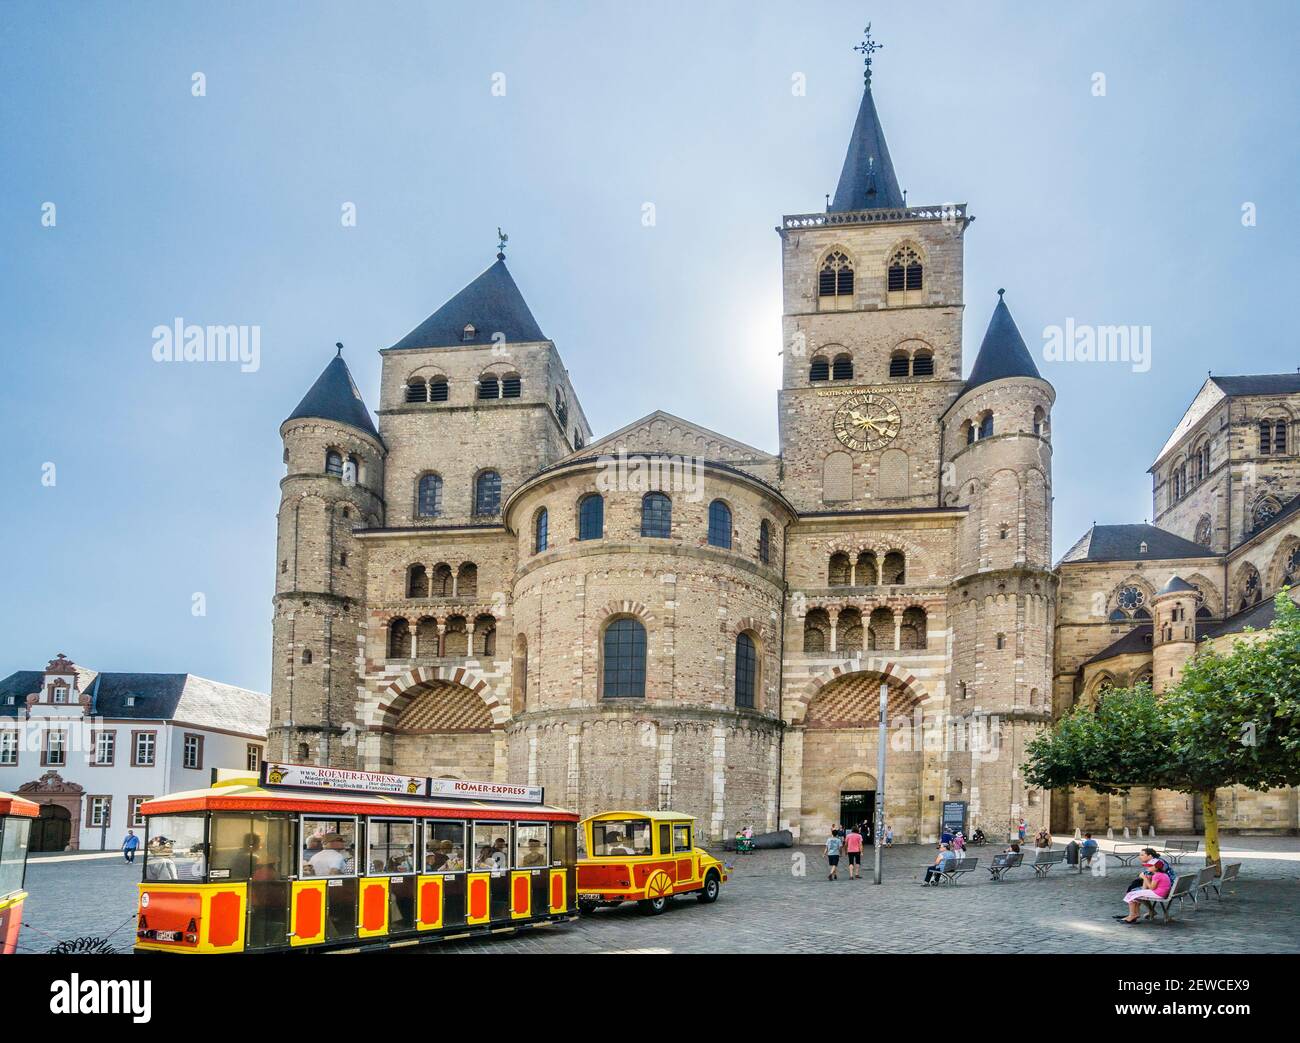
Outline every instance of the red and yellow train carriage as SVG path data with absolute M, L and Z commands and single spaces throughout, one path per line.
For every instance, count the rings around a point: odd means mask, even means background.
M 24 904 L 27 894 L 24 888 L 26 862 L 31 823 L 39 814 L 39 806 L 31 801 L 0 791 L 0 954 L 12 954 L 17 948 Z
M 725 864 L 694 845 L 694 817 L 674 811 L 610 811 L 582 819 L 584 855 L 577 864 L 578 908 L 587 913 L 602 905 L 636 901 L 643 912 L 654 914 L 664 912 L 671 897 L 692 893 L 703 903 L 715 902 L 728 875 Z
M 220 953 L 283 951 L 346 951 L 401 947 L 477 934 L 496 934 L 575 918 L 576 814 L 543 804 L 541 788 L 356 772 L 297 765 L 267 764 L 260 779 L 247 776 L 219 779 L 208 789 L 173 794 L 145 802 L 144 880 L 139 886 L 136 949 L 141 952 Z

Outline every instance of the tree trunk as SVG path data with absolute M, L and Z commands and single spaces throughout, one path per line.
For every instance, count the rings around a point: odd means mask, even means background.
M 1218 865 L 1221 861 L 1220 855 L 1216 797 L 1215 791 L 1211 789 L 1200 792 L 1200 797 L 1204 819 L 1206 863 Z

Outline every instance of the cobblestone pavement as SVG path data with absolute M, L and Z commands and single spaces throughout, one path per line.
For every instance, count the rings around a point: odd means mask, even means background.
M 1300 952 L 1300 838 L 1232 837 L 1226 845 L 1225 860 L 1242 862 L 1241 878 L 1221 903 L 1212 897 L 1194 909 L 1189 902 L 1169 926 L 1119 924 L 1110 917 L 1123 911 L 1119 896 L 1134 873 L 1111 860 L 1107 878 L 1094 878 L 1057 867 L 1042 881 L 1023 869 L 1001 884 L 991 883 L 983 867 L 953 886 L 921 888 L 922 866 L 934 856 L 930 847 L 899 846 L 885 851 L 883 886 L 870 884 L 872 850 L 866 850 L 863 881 L 828 883 L 819 848 L 801 848 L 724 856 L 735 868 L 719 902 L 710 906 L 679 898 L 662 917 L 643 917 L 633 905 L 600 910 L 573 923 L 482 941 L 461 941 L 409 951 L 426 954 L 511 952 L 542 953 L 711 952 L 1021 952 L 1142 953 L 1154 946 L 1169 952 Z M 129 947 L 136 892 L 140 869 L 113 858 L 36 859 L 28 863 L 25 950 L 43 951 L 56 939 L 113 933 L 113 941 Z M 990 846 L 972 852 L 984 865 L 998 849 Z M 806 875 L 794 874 L 802 858 Z M 1182 871 L 1196 871 L 1190 860 Z

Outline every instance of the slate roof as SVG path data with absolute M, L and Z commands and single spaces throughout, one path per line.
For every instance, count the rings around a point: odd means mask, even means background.
M 542 332 L 506 266 L 502 256 L 498 255 L 497 261 L 393 346 L 392 350 L 463 345 L 491 345 L 495 334 L 501 334 L 507 342 L 544 341 L 548 339 Z M 464 331 L 467 324 L 476 327 L 474 336 L 465 340 Z
M 175 720 L 200 727 L 265 737 L 270 722 L 270 696 L 189 674 L 95 672 L 78 670 L 81 692 L 92 696 L 91 712 L 102 717 L 118 719 Z M 18 718 L 25 713 L 26 696 L 41 689 L 44 681 L 43 671 L 18 671 L 0 680 L 0 717 Z M 135 696 L 135 705 L 127 705 L 127 696 Z M 15 696 L 15 705 L 9 705 L 7 696 Z
M 1300 372 L 1289 373 L 1234 376 L 1210 376 L 1210 381 L 1220 387 L 1227 396 L 1270 395 L 1300 393 Z
M 1152 624 L 1140 624 L 1082 664 L 1086 665 L 1128 654 L 1150 654 L 1152 647 Z
M 1004 290 L 998 290 L 999 298 L 965 387 L 966 391 L 993 381 L 1010 377 L 1042 378 L 1003 298 Z
M 896 209 L 905 207 L 904 198 L 897 180 L 869 85 L 865 89 L 850 139 L 838 185 L 828 212 L 841 212 L 874 209 Z
M 1217 556 L 1213 550 L 1149 524 L 1122 524 L 1118 525 L 1094 525 L 1084 535 L 1063 557 L 1060 562 L 1140 560 L 1150 559 L 1207 558 Z M 1139 549 L 1143 541 L 1148 545 L 1145 553 Z
M 1272 624 L 1276 617 L 1276 605 L 1271 597 L 1265 597 L 1259 603 L 1224 619 L 1198 626 L 1198 638 L 1216 638 L 1228 634 L 1239 633 L 1248 627 L 1258 630 L 1266 628 Z
M 1196 591 L 1195 587 L 1180 577 L 1175 575 L 1158 591 L 1157 596 L 1166 594 L 1183 592 Z
M 340 351 L 330 362 L 286 421 L 301 418 L 321 418 L 349 425 L 378 438 L 378 432 Z

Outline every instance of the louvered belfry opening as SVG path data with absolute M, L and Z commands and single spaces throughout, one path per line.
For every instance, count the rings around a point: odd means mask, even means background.
M 854 287 L 854 272 L 852 263 L 846 255 L 840 251 L 832 251 L 825 259 L 819 272 L 818 293 L 820 297 L 852 296 Z
M 485 375 L 479 378 L 477 397 L 481 400 L 494 400 L 500 397 L 500 386 L 496 376 Z
M 405 390 L 405 401 L 408 403 L 418 403 L 427 401 L 427 386 L 422 378 L 412 378 L 407 384 Z
M 830 363 L 825 357 L 817 357 L 812 360 L 809 372 L 809 380 L 815 382 L 822 381 L 826 381 L 830 379 Z
M 501 383 L 501 398 L 517 398 L 521 397 L 521 378 L 517 375 L 509 375 L 502 378 Z
M 449 393 L 448 382 L 444 379 L 434 379 L 429 382 L 429 401 L 436 402 L 444 402 L 448 401 Z
M 854 374 L 853 359 L 847 355 L 840 355 L 834 361 L 832 367 L 832 380 L 848 380 L 853 378 Z
M 932 376 L 934 372 L 934 360 L 933 355 L 926 352 L 919 352 L 913 357 L 912 372 L 912 376 Z
M 908 355 L 904 352 L 900 352 L 890 356 L 889 375 L 892 378 L 903 378 L 909 376 L 909 365 L 910 361 Z
M 892 256 L 887 269 L 887 288 L 889 292 L 899 292 L 921 290 L 923 285 L 923 268 L 920 256 L 914 247 L 902 247 Z

